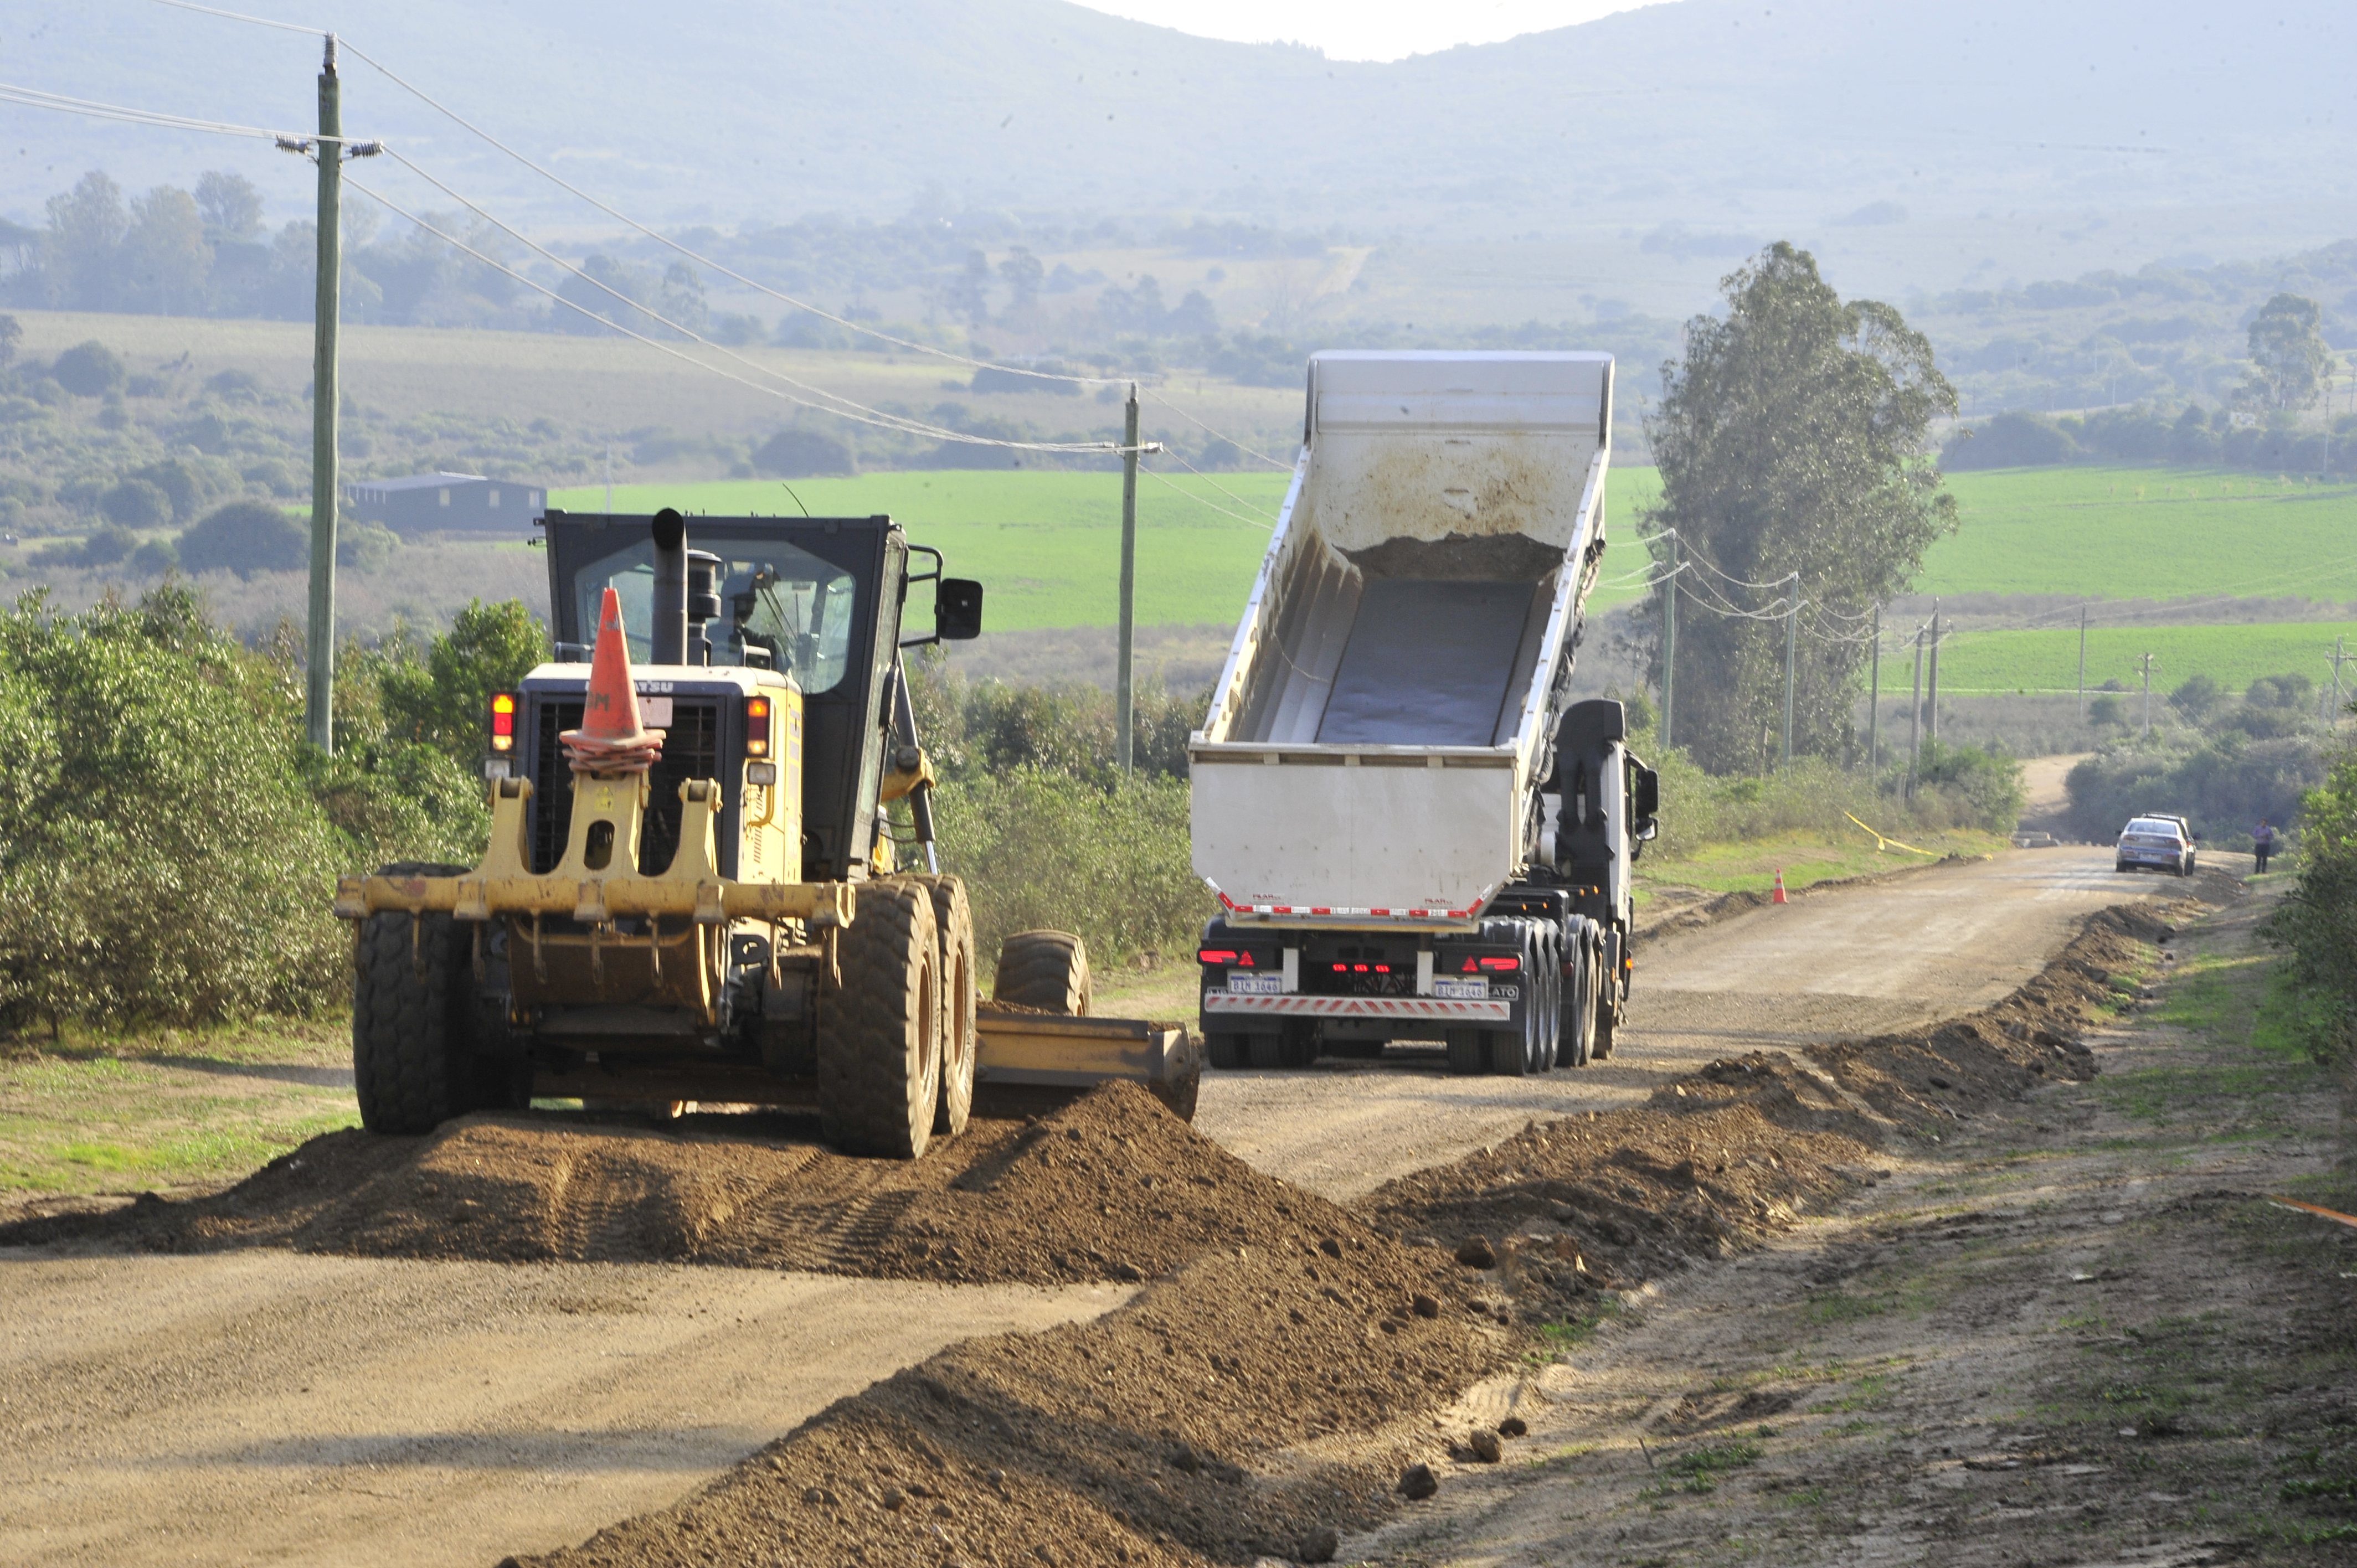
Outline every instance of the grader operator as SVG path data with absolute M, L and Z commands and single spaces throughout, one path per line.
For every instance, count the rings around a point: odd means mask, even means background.
M 477 867 L 403 864 L 339 882 L 336 913 L 358 923 L 353 1030 L 356 1084 L 364 1125 L 373 1132 L 414 1134 L 470 1110 L 522 1110 L 536 1098 L 677 1106 L 688 1102 L 814 1107 L 826 1141 L 847 1153 L 910 1159 L 966 1124 L 977 1090 L 1069 1092 L 1111 1078 L 1135 1079 L 1190 1116 L 1200 1057 L 1183 1031 L 1084 1015 L 1090 985 L 1084 945 L 1065 932 L 1020 932 L 1001 948 L 995 1006 L 977 1000 L 974 927 L 963 883 L 938 871 L 931 766 L 918 737 L 900 650 L 980 632 L 982 585 L 943 575 L 940 553 L 909 543 L 890 518 L 696 518 L 693 550 L 683 516 L 668 509 L 650 518 L 550 512 L 545 518 L 557 658 L 492 700 L 489 728 L 490 847 Z M 931 635 L 902 639 L 902 607 L 911 583 L 934 587 Z M 905 799 L 909 832 L 896 838 L 889 805 Z

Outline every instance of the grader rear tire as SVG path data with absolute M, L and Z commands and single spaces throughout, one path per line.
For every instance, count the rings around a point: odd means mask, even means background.
M 1084 940 L 1075 934 L 1051 930 L 1032 930 L 1011 935 L 1003 943 L 995 976 L 994 999 L 1062 1015 L 1085 1016 L 1090 1011 L 1092 987 Z
M 839 940 L 843 989 L 822 1005 L 817 1050 L 817 1097 L 824 1139 L 844 1154 L 912 1160 L 923 1154 L 934 1128 L 943 1057 L 940 954 L 931 899 L 926 890 L 899 879 L 886 879 L 862 887 L 855 918 Z
M 387 912 L 371 915 L 361 928 L 357 947 L 352 1031 L 355 1088 L 363 1125 L 371 1133 L 417 1135 L 474 1108 L 477 1067 L 473 1044 L 473 1004 L 469 950 L 449 915 Z M 423 863 L 400 863 L 382 868 L 381 875 L 462 875 L 467 868 Z
M 932 1129 L 936 1135 L 957 1136 L 966 1129 L 973 1103 L 978 1048 L 975 1016 L 976 978 L 975 950 L 969 900 L 961 879 L 952 875 L 912 875 L 906 880 L 928 891 L 933 907 L 943 993 L 941 1089 Z

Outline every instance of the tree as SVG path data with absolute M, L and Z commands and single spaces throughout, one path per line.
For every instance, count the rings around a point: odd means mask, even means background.
M 133 203 L 134 223 L 119 249 L 123 303 L 134 309 L 156 314 L 188 315 L 200 312 L 213 256 L 197 203 L 186 190 L 160 186 Z
M 13 315 L 0 313 L 0 370 L 5 370 L 13 361 L 23 336 L 22 326 Z
M 115 299 L 117 251 L 132 223 L 119 188 L 102 170 L 87 172 L 70 191 L 48 199 L 46 205 L 48 220 L 46 261 L 52 297 L 70 309 L 101 310 L 111 308 Z
M 308 564 L 308 532 L 280 508 L 258 501 L 234 501 L 215 510 L 179 537 L 177 551 L 183 568 L 192 574 L 225 569 L 246 580 L 262 572 L 297 570 Z
M 256 235 L 261 228 L 263 203 L 257 188 L 242 176 L 216 170 L 201 174 L 195 190 L 195 201 L 203 220 L 208 242 L 218 245 L 222 240 L 248 240 Z
M 1027 247 L 1017 246 L 1011 248 L 1006 257 L 997 264 L 997 270 L 1010 290 L 1009 312 L 1019 312 L 1036 305 L 1045 273 L 1044 264 Z
M 985 252 L 975 250 L 968 253 L 962 272 L 943 285 L 941 295 L 942 306 L 952 313 L 965 317 L 971 326 L 981 327 L 988 322 L 987 293 L 991 270 Z
M 2321 308 L 2315 300 L 2279 292 L 2262 307 L 2249 328 L 2248 343 L 2252 365 L 2236 396 L 2245 407 L 2270 413 L 2297 413 L 2313 404 L 2320 394 L 2333 360 L 2321 336 Z
M 83 397 L 97 397 L 125 385 L 127 372 L 123 361 L 102 344 L 93 338 L 61 352 L 52 365 L 50 376 L 68 392 Z
M 388 663 L 379 680 L 388 734 L 398 739 L 431 745 L 459 762 L 472 766 L 482 753 L 490 696 L 514 689 L 533 667 L 550 656 L 546 628 L 519 599 L 489 604 L 474 598 L 455 616 L 450 632 L 434 639 L 423 662 L 406 657 Z
M 2225 693 L 2217 682 L 2207 674 L 2196 673 L 2179 685 L 2169 696 L 2169 702 L 2189 724 L 2199 725 L 2225 702 Z
M 1907 585 L 1932 542 L 1955 528 L 1956 510 L 1936 467 L 1923 460 L 1932 420 L 1955 413 L 1956 392 L 1934 365 L 1932 345 L 1887 304 L 1843 300 L 1822 279 L 1811 254 L 1779 242 L 1725 280 L 1727 314 L 1688 321 L 1684 359 L 1663 367 L 1664 399 L 1645 424 L 1662 475 L 1663 499 L 1651 514 L 1655 557 L 1693 563 L 1680 585 L 1675 739 L 1714 771 L 1749 768 L 1759 756 L 1763 725 L 1781 732 L 1784 683 L 1783 578 L 1797 572 L 1802 600 L 1793 733 L 1795 753 L 1839 754 L 1849 745 L 1855 682 L 1867 661 L 1864 631 L 1871 607 Z

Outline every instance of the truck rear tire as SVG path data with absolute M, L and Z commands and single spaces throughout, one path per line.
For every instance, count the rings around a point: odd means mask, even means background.
M 1593 1061 L 1596 1029 L 1598 964 L 1594 949 L 1584 931 L 1577 935 L 1574 950 L 1572 975 L 1566 988 L 1566 1047 L 1570 1067 L 1582 1068 Z
M 1544 1014 L 1551 1002 L 1541 973 L 1544 946 L 1533 923 L 1511 921 L 1504 940 L 1519 941 L 1520 968 L 1518 972 L 1523 997 L 1523 1021 L 1519 1029 L 1486 1031 L 1491 1073 L 1503 1076 L 1527 1076 L 1541 1069 L 1545 1031 Z
M 1231 1032 L 1216 1032 L 1204 1035 L 1206 1054 L 1211 1068 L 1222 1071 L 1240 1070 L 1247 1065 L 1248 1036 Z
M 823 1004 L 817 1046 L 817 1096 L 823 1137 L 840 1152 L 856 1155 L 913 1160 L 923 1153 L 932 1133 L 940 1088 L 942 1025 L 939 950 L 931 900 L 925 889 L 889 878 L 862 886 L 855 918 L 840 938 L 841 992 Z
M 1593 1058 L 1599 1061 L 1609 1059 L 1613 1051 L 1618 1024 L 1617 1011 L 1607 999 L 1600 999 L 1597 1015 Z M 1609 999 L 1609 988 L 1603 995 Z
M 1470 1076 L 1487 1072 L 1489 1064 L 1487 1038 L 1484 1031 L 1469 1028 L 1449 1028 L 1444 1033 L 1448 1072 L 1456 1076 Z
M 956 1137 L 966 1129 L 973 1103 L 978 1049 L 975 1013 L 976 985 L 975 949 L 969 899 L 961 879 L 953 875 L 911 875 L 906 880 L 926 890 L 932 903 L 943 992 L 941 1087 L 932 1131 L 938 1135 Z
M 1035 930 L 1013 934 L 1003 943 L 994 980 L 994 999 L 1060 1015 L 1086 1016 L 1092 1003 L 1092 980 L 1085 943 L 1077 934 L 1050 930 Z
M 415 1136 L 474 1108 L 477 1069 L 472 1039 L 474 1018 L 472 975 L 463 933 L 449 915 L 385 912 L 371 915 L 361 927 L 356 951 L 352 1032 L 355 1088 L 363 1126 L 372 1133 Z M 380 875 L 464 875 L 468 868 L 422 863 L 399 863 L 382 867 Z

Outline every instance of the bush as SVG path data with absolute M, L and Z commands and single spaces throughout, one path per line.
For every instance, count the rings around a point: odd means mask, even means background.
M 1943 446 L 1941 467 L 1956 471 L 2059 464 L 2070 461 L 2078 452 L 2071 435 L 2039 416 L 2021 413 L 2000 413 L 1976 429 L 1961 430 Z
M 171 541 L 158 539 L 141 543 L 129 558 L 128 568 L 133 576 L 157 577 L 178 569 L 178 551 Z
M 2149 811 L 2184 814 L 2205 839 L 2227 842 L 2243 836 L 2262 818 L 2279 824 L 2290 820 L 2304 793 L 2323 781 L 2321 753 L 2314 737 L 2303 735 L 2256 741 L 2230 730 L 2202 744 L 2164 734 L 2147 745 L 2140 736 L 2117 742 L 2073 768 L 2066 781 L 2071 831 L 2090 842 L 2109 843 L 2131 817 Z
M 1204 920 L 1216 911 L 1213 898 L 1191 867 L 1188 787 L 1167 776 L 1103 788 L 1037 765 L 1021 765 L 1003 774 L 975 774 L 938 787 L 936 807 L 944 868 L 966 877 L 974 907 L 979 964 L 987 972 L 1004 938 L 1018 930 L 1050 928 L 1080 933 L 1098 964 L 1145 963 L 1190 950 Z
M 2178 686 L 2169 696 L 2169 703 L 2189 723 L 2200 725 L 2225 702 L 2225 693 L 2209 675 L 2197 673 Z
M 183 569 L 194 575 L 223 569 L 248 580 L 258 573 L 303 569 L 308 564 L 308 531 L 279 508 L 261 501 L 233 501 L 214 510 L 178 538 L 178 553 Z
M 382 523 L 372 521 L 352 521 L 347 519 L 340 523 L 338 532 L 337 557 L 339 565 L 367 573 L 382 570 L 400 543 L 399 537 Z
M 395 639 L 355 669 L 356 680 L 364 671 L 373 678 L 381 696 L 382 731 L 392 741 L 431 746 L 471 772 L 484 750 L 490 698 L 498 692 L 513 691 L 530 671 L 551 655 L 547 629 L 519 599 L 486 605 L 478 598 L 457 613 L 450 633 L 434 638 L 421 658 L 407 639 Z
M 67 391 L 81 397 L 98 397 L 124 385 L 128 374 L 123 361 L 100 342 L 91 339 L 60 353 L 50 371 L 51 379 Z
M 285 693 L 234 640 L 204 624 L 185 590 L 158 590 L 133 609 L 108 603 L 80 616 L 52 616 L 38 595 L 0 617 L 0 1026 L 20 1027 L 36 1020 L 192 1022 L 263 1011 L 307 1012 L 340 994 L 349 942 L 328 910 L 334 875 L 349 863 L 296 769 L 298 721 Z
M 856 468 L 851 449 L 844 441 L 824 432 L 791 427 L 780 430 L 751 453 L 751 465 L 761 473 L 784 478 L 847 474 Z
M 2262 933 L 2287 954 L 2283 975 L 2291 1027 L 2317 1061 L 2345 1066 L 2357 1057 L 2357 747 L 2344 747 L 2335 756 L 2324 779 L 2302 800 L 2294 842 L 2299 871 L 2295 887 L 2268 917 Z
M 174 510 L 170 498 L 163 489 L 145 479 L 132 478 L 117 482 L 99 498 L 99 510 L 113 523 L 129 528 L 152 528 L 173 521 Z

